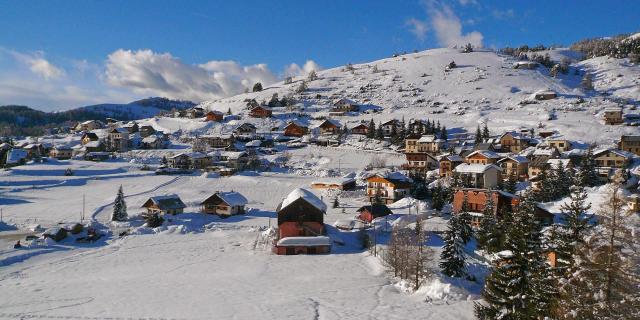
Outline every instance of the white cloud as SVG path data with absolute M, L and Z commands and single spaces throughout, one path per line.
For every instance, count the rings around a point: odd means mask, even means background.
M 65 73 L 63 70 L 57 67 L 45 59 L 43 58 L 44 54 L 41 52 L 37 52 L 33 54 L 29 54 L 21 53 L 14 51 L 8 51 L 13 55 L 16 60 L 20 62 L 29 67 L 29 70 L 33 73 L 42 77 L 45 79 L 56 79 L 62 77 Z
M 110 54 L 107 60 L 105 78 L 108 84 L 116 87 L 127 88 L 138 94 L 154 95 L 177 99 L 186 99 L 196 101 L 225 97 L 240 93 L 257 82 L 267 85 L 277 81 L 277 77 L 271 72 L 265 64 L 243 66 L 233 61 L 211 61 L 198 65 L 185 64 L 177 58 L 168 53 L 156 53 L 150 50 L 143 50 L 133 51 L 120 49 Z
M 435 2 L 431 2 L 427 4 L 427 10 L 431 20 L 432 26 L 439 44 L 443 46 L 461 46 L 470 43 L 478 48 L 482 46 L 483 35 L 477 31 L 473 31 L 463 35 L 462 28 L 462 24 L 459 18 L 449 6 Z
M 501 10 L 496 9 L 492 10 L 492 15 L 497 19 L 502 19 L 513 18 L 515 17 L 515 13 L 513 9 Z
M 405 25 L 409 26 L 409 31 L 415 35 L 418 40 L 423 41 L 425 41 L 424 40 L 429 29 L 427 22 L 423 21 L 413 18 L 406 20 Z
M 458 0 L 459 3 L 464 6 L 471 4 L 474 5 L 478 5 L 478 2 L 475 0 Z
M 307 75 L 310 71 L 318 71 L 322 70 L 322 67 L 318 65 L 315 61 L 311 60 L 307 60 L 302 67 L 295 63 L 291 63 L 290 65 L 286 66 L 283 73 L 285 77 L 292 76 L 292 77 L 299 76 L 303 76 Z

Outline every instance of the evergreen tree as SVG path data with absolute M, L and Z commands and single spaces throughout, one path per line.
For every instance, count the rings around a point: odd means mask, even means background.
M 563 223 L 557 227 L 557 232 L 553 235 L 556 253 L 558 257 L 556 268 L 562 273 L 566 274 L 573 271 L 575 263 L 574 259 L 577 247 L 585 242 L 589 232 L 593 226 L 593 220 L 587 211 L 591 208 L 591 204 L 586 202 L 587 194 L 583 187 L 578 186 L 574 186 L 570 197 L 571 201 L 560 206 L 560 221 Z
M 564 165 L 562 161 L 558 161 L 558 165 L 554 168 L 553 181 L 555 186 L 554 190 L 555 190 L 554 200 L 564 197 L 571 193 L 572 177 L 568 175 L 570 173 Z
M 509 193 L 515 194 L 517 190 L 517 183 L 518 181 L 516 175 L 512 172 L 508 177 L 507 179 L 503 184 L 502 190 Z
M 490 137 L 490 133 L 488 128 L 487 121 L 485 121 L 484 124 L 482 134 L 482 138 L 485 139 L 489 139 Z
M 252 91 L 255 92 L 259 92 L 263 90 L 263 87 L 261 83 L 259 82 L 258 82 L 254 84 Z
M 375 123 L 373 119 L 371 119 L 368 128 L 369 126 L 367 133 L 367 137 L 372 139 L 375 138 L 376 130 L 376 128 Z
M 384 132 L 381 123 L 379 123 L 375 133 L 375 138 L 379 140 L 383 140 L 384 138 Z
M 313 81 L 318 79 L 318 77 L 315 70 L 311 70 L 308 75 L 307 79 L 309 80 L 307 81 Z
M 340 206 L 339 202 L 338 197 L 335 197 L 332 205 L 334 209 L 335 208 L 338 208 Z
M 127 211 L 127 207 L 124 198 L 123 190 L 122 186 L 120 186 L 115 200 L 114 203 L 113 209 L 113 213 L 111 219 L 113 221 L 126 221 L 128 217 Z
M 227 112 L 227 115 L 232 115 L 232 112 L 230 107 Z
M 595 186 L 599 184 L 599 177 L 595 167 L 595 159 L 593 153 L 593 149 L 590 147 L 587 152 L 587 153 L 581 162 L 581 165 L 577 177 L 578 180 L 576 184 L 585 187 L 591 187 Z
M 476 146 L 482 143 L 482 133 L 480 128 L 480 124 L 479 126 L 478 124 L 475 136 L 475 144 Z
M 163 156 L 161 160 L 161 164 L 164 166 L 166 166 L 168 163 L 168 159 L 165 157 L 167 156 Z
M 444 140 L 446 142 L 448 138 L 448 134 L 447 131 L 446 126 L 442 126 L 442 128 L 440 132 L 440 139 Z
M 532 195 L 536 201 L 544 202 L 553 201 L 553 193 L 555 188 L 553 178 L 549 174 L 549 165 L 545 164 L 538 175 L 539 183 L 539 189 L 532 193 Z
M 488 253 L 493 253 L 499 251 L 500 241 L 500 234 L 498 224 L 495 218 L 495 206 L 492 197 L 489 196 L 482 213 L 483 213 L 481 223 L 476 233 L 478 248 L 483 250 Z
M 442 210 L 443 206 L 444 208 L 445 201 L 443 192 L 443 188 L 438 184 L 432 190 L 432 205 L 433 209 L 438 210 Z
M 448 222 L 447 229 L 443 235 L 444 246 L 440 256 L 440 266 L 442 273 L 448 276 L 460 278 L 466 275 L 464 247 L 464 242 L 461 229 L 463 223 L 459 220 L 459 215 L 452 215 Z
M 460 212 L 457 214 L 460 225 L 459 229 L 461 238 L 462 238 L 464 244 L 466 244 L 470 241 L 473 236 L 473 231 L 471 227 L 471 216 L 469 213 L 469 207 L 468 200 L 466 194 L 465 194 L 461 208 Z

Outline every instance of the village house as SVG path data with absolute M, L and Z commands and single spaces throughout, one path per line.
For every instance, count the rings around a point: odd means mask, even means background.
M 272 117 L 272 111 L 270 107 L 259 105 L 252 108 L 249 113 L 249 116 L 255 118 L 267 118 Z
M 12 167 L 25 164 L 28 159 L 28 153 L 26 150 L 15 148 L 8 150 L 6 156 L 5 167 Z
M 340 100 L 335 101 L 331 110 L 333 112 L 339 113 L 354 112 L 358 111 L 359 107 L 357 103 L 349 99 L 345 98 L 338 99 Z
M 526 157 L 522 156 L 515 155 L 511 155 L 501 159 L 496 164 L 502 168 L 502 179 L 505 180 L 511 176 L 515 176 L 518 180 L 523 181 L 527 179 L 528 173 L 528 167 L 529 161 Z
M 342 190 L 355 190 L 356 186 L 356 180 L 352 178 L 321 178 L 323 179 L 314 180 L 311 184 L 311 189 L 321 189 Z
M 480 164 L 484 165 L 491 164 L 495 164 L 502 157 L 495 152 L 488 150 L 477 150 L 472 152 L 466 156 L 465 161 L 468 164 Z
M 74 129 L 78 132 L 83 131 L 90 131 L 103 128 L 105 127 L 104 123 L 98 120 L 89 120 L 77 124 Z
M 460 164 L 464 163 L 464 159 L 458 155 L 452 154 L 454 155 L 446 155 L 440 158 L 439 165 L 439 175 L 442 177 L 449 177 L 453 175 L 453 169 Z
M 278 238 L 273 248 L 274 253 L 281 255 L 306 254 L 330 253 L 332 243 L 330 238 L 325 236 L 324 216 L 327 208 L 323 201 L 309 191 L 301 188 L 292 191 L 278 206 L 276 210 L 278 221 Z
M 410 170 L 418 172 L 421 172 L 437 169 L 439 164 L 437 159 L 432 155 L 428 153 L 405 153 L 407 163 L 403 164 L 402 167 L 403 169 Z
M 97 134 L 93 132 L 84 132 L 81 138 L 81 144 L 84 145 L 92 141 L 98 141 L 100 140 Z
M 640 135 L 622 135 L 618 144 L 619 149 L 624 151 L 633 153 L 636 155 L 640 155 Z
M 129 131 L 125 128 L 113 128 L 108 131 L 107 140 L 106 138 L 107 144 L 107 148 L 112 151 L 123 152 L 128 150 L 129 144 Z
M 233 131 L 234 134 L 239 135 L 245 136 L 249 135 L 255 135 L 257 130 L 257 129 L 254 124 L 248 123 L 242 123 L 242 124 L 236 127 Z
M 417 152 L 422 153 L 428 153 L 435 154 L 439 154 L 444 145 L 444 140 L 437 138 L 433 135 L 424 135 L 418 139 L 416 143 L 417 147 Z
M 528 169 L 528 175 L 529 181 L 538 175 L 539 175 L 542 170 L 548 168 L 549 166 L 548 162 L 551 157 L 544 155 L 542 156 L 536 156 L 532 158 L 529 162 Z
M 361 123 L 351 128 L 350 131 L 351 134 L 366 135 L 369 133 L 369 128 L 367 124 Z
M 560 152 L 564 152 L 568 151 L 572 149 L 571 143 L 569 140 L 561 138 L 557 137 L 559 138 L 547 138 L 542 144 L 547 145 L 553 148 L 555 148 Z
M 65 146 L 56 146 L 52 147 L 49 153 L 49 157 L 55 158 L 59 160 L 65 160 L 70 159 L 73 155 L 73 149 L 69 147 Z
M 405 148 L 404 152 L 407 153 L 418 153 L 418 146 L 417 142 L 421 137 L 421 135 L 417 134 L 409 134 L 409 135 L 405 137 Z
M 194 107 L 187 110 L 186 111 L 186 116 L 192 119 L 204 117 L 205 111 L 202 107 Z
M 301 137 L 306 134 L 307 134 L 308 130 L 308 127 L 303 125 L 296 121 L 290 121 L 284 128 L 284 133 L 282 133 L 286 136 L 293 137 Z
M 222 192 L 218 191 L 206 199 L 201 204 L 201 212 L 208 214 L 213 214 L 225 217 L 234 215 L 243 214 L 245 213 L 245 207 L 248 201 L 243 195 L 237 192 Z
M 170 157 L 167 160 L 167 164 L 170 168 L 187 170 L 192 169 L 204 169 L 211 165 L 211 157 L 202 153 L 198 152 L 191 152 L 189 153 L 180 153 Z
M 217 166 L 221 166 L 238 171 L 244 170 L 247 166 L 250 160 L 250 157 L 248 153 L 243 151 L 224 151 L 220 152 L 213 152 L 209 154 L 213 159 L 213 164 Z
M 374 203 L 377 195 L 380 198 L 382 202 L 386 204 L 393 203 L 405 197 L 410 191 L 412 180 L 399 172 L 393 172 L 386 174 L 376 174 L 366 179 L 367 183 L 367 193 L 370 203 Z
M 623 113 L 622 108 L 618 107 L 607 107 L 604 111 L 604 118 L 605 124 L 609 125 L 613 125 L 622 124 L 623 122 Z
M 140 136 L 143 138 L 147 137 L 156 133 L 156 130 L 150 125 L 141 125 L 139 129 Z
M 167 144 L 167 140 L 165 139 L 164 135 L 160 134 L 154 134 L 143 138 L 141 141 L 140 148 L 143 149 L 161 149 L 165 148 Z
M 629 152 L 616 149 L 605 149 L 603 150 L 597 151 L 593 154 L 595 161 L 596 169 L 601 177 L 606 179 L 613 176 L 618 169 L 624 169 L 628 167 L 633 157 L 633 154 Z
M 507 152 L 518 153 L 525 149 L 529 146 L 529 138 L 518 132 L 511 131 L 502 134 L 499 139 L 499 143 L 501 147 L 501 152 Z
M 148 199 L 141 207 L 147 210 L 146 215 L 152 215 L 156 214 L 161 215 L 169 214 L 174 215 L 183 213 L 186 206 L 182 201 L 179 196 L 175 195 L 168 195 L 164 196 L 155 196 Z
M 490 190 L 482 188 L 459 188 L 454 192 L 453 211 L 456 215 L 461 212 L 465 198 L 468 206 L 467 209 L 472 218 L 471 225 L 476 228 L 479 227 L 483 217 L 483 212 L 488 199 L 491 198 L 493 202 L 493 214 L 497 219 L 501 219 L 504 212 L 513 212 L 513 209 L 520 203 L 520 198 L 513 194 L 498 190 Z M 553 223 L 554 218 L 553 214 L 537 205 L 534 214 L 537 220 L 543 225 L 549 225 Z
M 486 188 L 488 189 L 497 187 L 501 180 L 501 168 L 492 164 L 472 164 L 464 163 L 459 165 L 453 170 L 455 176 L 456 174 L 465 186 L 476 188 Z
M 46 154 L 46 151 L 44 145 L 40 143 L 30 143 L 26 145 L 21 148 L 26 151 L 27 151 L 28 157 L 29 158 L 35 158 L 40 157 Z
M 557 93 L 555 91 L 549 90 L 541 90 L 536 92 L 532 95 L 535 100 L 548 100 L 553 99 L 557 97 Z
M 205 121 L 210 121 L 221 122 L 223 121 L 224 115 L 222 112 L 216 111 L 208 111 L 205 115 Z
M 132 121 L 122 125 L 122 128 L 126 129 L 129 133 L 129 134 L 133 134 L 134 133 L 139 132 L 139 125 L 134 121 Z
M 366 222 L 371 223 L 374 219 L 392 214 L 392 212 L 386 205 L 382 204 L 374 204 L 372 205 L 366 205 L 361 207 L 357 210 L 358 214 L 358 219 Z
M 214 149 L 231 149 L 235 141 L 235 136 L 228 134 L 222 134 L 218 135 L 204 135 L 195 138 L 199 141 Z
M 398 132 L 402 129 L 402 125 L 401 122 L 395 119 L 393 119 L 381 124 L 382 131 L 385 136 L 390 136 L 394 130 Z
M 331 134 L 338 134 L 340 131 L 341 125 L 337 121 L 329 119 L 325 119 L 318 127 L 319 133 L 324 135 Z

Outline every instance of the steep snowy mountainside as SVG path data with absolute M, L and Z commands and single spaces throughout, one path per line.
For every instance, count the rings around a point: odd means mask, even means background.
M 352 99 L 364 106 L 364 110 L 379 109 L 375 114 L 360 113 L 335 119 L 349 126 L 373 118 L 377 123 L 392 119 L 428 118 L 439 121 L 450 129 L 459 130 L 474 130 L 478 123 L 486 121 L 494 133 L 521 128 L 539 128 L 559 130 L 569 138 L 595 142 L 610 142 L 624 133 L 637 133 L 637 127 L 615 126 L 604 126 L 602 111 L 612 103 L 609 99 L 616 98 L 618 92 L 632 104 L 637 104 L 640 97 L 631 88 L 625 90 L 598 77 L 598 73 L 615 67 L 609 63 L 598 65 L 594 59 L 572 64 L 569 74 L 551 78 L 547 68 L 541 66 L 534 70 L 513 69 L 514 58 L 487 51 L 463 53 L 453 49 L 434 49 L 352 66 L 351 72 L 347 67 L 339 67 L 318 72 L 318 79 L 308 82 L 308 90 L 301 94 L 295 92 L 306 77 L 297 77 L 291 84 L 277 83 L 259 92 L 241 94 L 233 97 L 201 103 L 204 108 L 226 112 L 230 109 L 234 114 L 247 114 L 246 99 L 268 102 L 276 92 L 279 97 L 290 96 L 301 102 L 301 110 L 312 118 L 328 116 L 332 101 L 343 97 Z M 289 119 L 284 109 L 275 110 L 275 117 L 269 120 L 251 119 L 258 126 L 262 125 L 265 129 L 286 123 Z M 585 92 L 578 86 L 585 71 L 596 74 L 595 81 L 597 92 Z M 558 94 L 558 98 L 542 101 L 533 100 L 532 95 L 541 90 L 552 90 Z M 625 69 L 630 75 L 622 78 L 636 79 L 640 73 L 636 67 Z M 555 56 L 574 55 L 570 50 L 553 52 Z M 457 67 L 445 72 L 445 66 L 454 60 Z M 601 96 L 600 92 L 613 90 L 612 97 Z

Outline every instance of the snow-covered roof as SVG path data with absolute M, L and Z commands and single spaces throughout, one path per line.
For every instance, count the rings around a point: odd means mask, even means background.
M 26 158 L 28 155 L 27 151 L 26 151 L 22 149 L 12 149 L 8 152 L 6 162 L 8 164 L 15 164 Z
M 339 178 L 334 178 L 336 177 L 332 178 L 324 178 L 312 181 L 311 184 L 329 184 L 342 185 L 354 182 L 356 180 L 352 178 L 343 178 L 345 177 Z
M 562 163 L 562 165 L 565 169 L 570 163 L 570 159 L 548 159 L 546 163 L 550 165 L 550 168 L 555 169 L 557 169 L 560 163 Z
M 254 140 L 247 142 L 245 145 L 245 147 L 256 147 L 256 148 L 261 146 L 262 145 L 262 141 L 260 140 Z
M 276 245 L 284 247 L 291 246 L 331 246 L 332 242 L 330 238 L 325 236 L 317 236 L 313 237 L 286 237 L 279 240 Z
M 519 155 L 510 155 L 500 160 L 500 162 L 504 161 L 508 160 L 506 159 L 512 160 L 518 163 L 528 163 L 529 161 L 526 157 Z
M 142 139 L 142 142 L 145 143 L 152 143 L 156 142 L 159 138 L 158 137 L 154 135 L 150 135 Z
M 91 141 L 85 144 L 85 147 L 92 148 L 96 148 L 100 147 L 101 143 L 101 141 L 97 140 L 93 141 Z
M 454 168 L 454 172 L 461 173 L 483 173 L 492 168 L 494 168 L 499 171 L 502 171 L 502 169 L 496 165 L 490 164 L 485 165 L 481 164 L 471 164 L 463 163 Z
M 499 159 L 501 156 L 494 152 L 489 150 L 477 150 L 475 151 L 474 151 L 468 155 L 467 154 L 467 158 L 472 156 L 476 154 L 480 154 L 487 158 Z
M 344 104 L 349 105 L 356 105 L 358 104 L 354 101 L 350 99 L 346 98 L 341 98 L 334 101 L 334 105 Z
M 297 200 L 301 198 L 318 209 L 323 212 L 327 210 L 326 204 L 313 193 L 305 189 L 301 188 L 297 188 L 292 191 L 282 202 L 281 207 L 280 205 L 281 210 Z
M 444 140 L 439 139 L 435 139 L 437 138 L 433 135 L 424 135 L 416 142 L 421 143 L 427 143 L 443 141 Z
M 634 155 L 633 153 L 617 149 L 611 148 L 606 148 L 608 149 L 603 149 L 594 151 L 594 156 L 598 156 L 606 152 L 610 152 L 625 158 L 629 158 L 629 159 L 634 157 Z
M 187 152 L 185 153 L 180 153 L 170 157 L 170 159 L 173 159 L 184 156 L 194 159 L 198 159 L 207 157 L 207 155 L 199 152 Z
M 229 159 L 236 160 L 245 155 L 246 155 L 246 152 L 242 151 L 223 151 L 225 152 L 221 152 L 221 155 L 226 157 Z
M 621 107 L 613 106 L 609 106 L 604 109 L 604 112 L 622 112 L 622 108 Z
M 231 206 L 243 206 L 247 204 L 248 200 L 241 194 L 240 193 L 231 191 L 232 192 L 217 192 L 216 195 L 221 198 L 224 202 Z
M 149 199 L 145 204 L 150 201 L 161 209 L 163 210 L 174 209 L 183 209 L 187 207 L 182 201 L 179 196 L 175 195 L 166 195 L 164 196 L 158 196 L 150 197 Z

